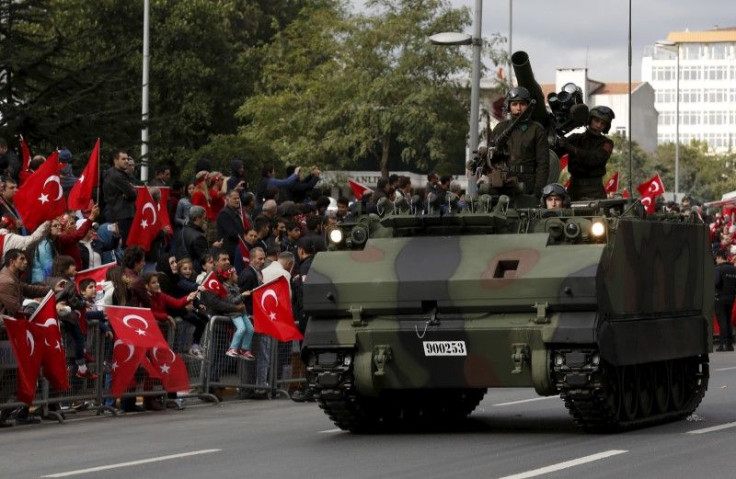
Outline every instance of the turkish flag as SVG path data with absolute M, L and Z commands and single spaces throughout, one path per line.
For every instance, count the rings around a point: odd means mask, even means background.
M 492 103 L 491 113 L 494 119 L 498 121 L 504 121 L 504 109 L 505 97 L 506 96 L 502 95 L 495 99 Z
M 112 380 L 110 392 L 111 396 L 115 397 L 119 397 L 128 389 L 138 367 L 145 356 L 146 349 L 135 346 L 131 344 L 127 344 L 119 339 L 114 342 L 113 347 Z
M 214 274 L 213 272 L 210 272 L 204 279 L 202 284 L 206 290 L 214 293 L 223 298 L 227 298 L 227 292 L 224 286 Z
M 243 265 L 248 266 L 250 262 L 250 254 L 249 249 L 245 243 L 244 239 L 240 236 L 238 236 L 238 250 L 243 260 Z
M 155 371 L 149 371 L 149 375 L 160 379 L 166 391 L 168 392 L 189 391 L 191 388 L 187 368 L 180 355 L 175 354 L 169 347 L 163 348 L 153 348 L 148 357 L 151 367 Z
M 640 198 L 641 203 L 645 206 L 646 212 L 650 214 L 656 212 L 656 201 L 654 196 L 649 195 L 645 195 Z
M 69 384 L 65 351 L 56 308 L 56 301 L 53 291 L 49 291 L 29 320 L 31 324 L 35 327 L 36 337 L 39 343 L 43 348 L 42 360 L 43 370 L 43 375 L 47 378 L 57 391 L 64 391 L 69 388 Z
M 605 191 L 608 193 L 614 193 L 618 191 L 619 177 L 619 173 L 617 170 L 609 179 L 606 183 L 604 187 Z
M 566 190 L 569 190 L 570 186 L 571 180 L 568 178 L 563 185 Z
M 167 205 L 170 194 L 170 187 L 162 186 L 158 187 L 160 192 L 160 197 L 157 206 L 158 217 L 161 223 L 161 228 L 168 226 L 173 229 L 171 223 L 169 216 Z
M 140 308 L 116 306 L 105 306 L 105 313 L 115 333 L 116 337 L 125 343 L 141 348 L 166 347 L 167 344 L 155 319 L 149 308 Z
M 31 160 L 31 156 L 29 148 L 26 142 L 24 137 L 20 134 L 20 141 L 22 156 L 22 167 L 21 171 L 29 170 Z
M 629 198 L 629 195 L 628 190 L 625 189 L 623 192 L 622 197 L 625 198 Z
M 136 206 L 136 211 L 127 241 L 127 245 L 137 245 L 148 251 L 153 240 L 162 229 L 163 227 L 159 217 L 157 205 L 151 196 L 147 187 L 143 186 L 136 186 L 137 191 Z
M 560 157 L 560 171 L 565 170 L 563 169 L 567 168 L 569 161 L 569 155 L 570 154 L 566 153 Z
M 97 267 L 83 270 L 76 273 L 75 278 L 75 282 L 78 288 L 81 281 L 88 278 L 93 279 L 98 286 L 105 281 L 106 276 L 108 270 L 117 265 L 117 262 L 113 262 Z
M 72 188 L 69 194 L 68 201 L 68 208 L 71 210 L 85 210 L 89 208 L 92 199 L 94 188 L 98 186 L 99 180 L 99 159 L 100 139 L 98 138 L 91 153 L 87 164 L 82 174 Z
M 289 283 L 283 275 L 277 279 L 253 290 L 252 296 L 253 302 L 254 331 L 268 335 L 281 341 L 300 340 L 303 336 L 296 326 L 293 317 L 291 305 Z
M 663 194 L 665 190 L 663 183 L 659 175 L 655 174 L 651 179 L 644 182 L 637 186 L 637 190 L 642 197 L 647 196 L 656 197 Z
M 356 199 L 357 200 L 361 200 L 364 194 L 369 193 L 373 193 L 372 189 L 358 182 L 348 178 L 349 187 L 350 186 Z
M 38 378 L 43 355 L 42 344 L 37 342 L 37 337 L 32 333 L 35 329 L 28 320 L 21 318 L 14 318 L 7 316 L 3 316 L 5 328 L 15 355 L 17 366 L 17 400 L 27 404 L 32 404 L 36 391 Z
M 23 221 L 23 225 L 30 231 L 34 230 L 43 222 L 57 217 L 67 212 L 67 206 L 58 174 L 59 168 L 58 151 L 54 151 L 46 160 L 32 175 L 27 178 L 17 192 L 14 198 L 14 203 Z

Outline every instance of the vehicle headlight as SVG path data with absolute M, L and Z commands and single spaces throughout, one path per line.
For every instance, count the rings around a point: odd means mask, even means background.
M 604 223 L 600 221 L 597 221 L 592 224 L 590 232 L 592 236 L 598 238 L 604 235 L 606 230 Z
M 343 240 L 344 236 L 342 230 L 338 228 L 334 228 L 336 229 L 331 230 L 329 234 L 330 241 L 336 244 L 340 244 Z

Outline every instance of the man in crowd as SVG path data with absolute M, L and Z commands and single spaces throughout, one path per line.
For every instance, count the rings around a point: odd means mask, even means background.
M 733 340 L 733 331 L 730 319 L 736 293 L 736 268 L 732 263 L 728 261 L 728 254 L 725 250 L 721 249 L 716 252 L 715 259 L 716 263 L 714 276 L 715 282 L 715 312 L 718 322 L 720 332 L 719 337 L 720 343 L 716 351 L 734 351 Z
M 178 249 L 176 255 L 177 261 L 189 257 L 192 261 L 196 272 L 198 273 L 202 271 L 200 260 L 207 251 L 209 246 L 205 235 L 206 221 L 206 209 L 197 205 L 190 207 L 188 223 L 181 230 L 180 236 L 177 240 Z
M 243 220 L 240 205 L 240 193 L 236 190 L 232 190 L 227 194 L 226 201 L 226 205 L 219 213 L 217 217 L 217 237 L 223 240 L 222 248 L 229 254 L 231 258 L 234 258 L 238 247 L 239 241 L 245 234 Z
M 135 205 L 137 194 L 132 177 L 127 173 L 131 159 L 126 152 L 118 150 L 112 155 L 113 166 L 107 169 L 104 174 L 102 189 L 105 205 L 104 215 L 108 222 L 117 223 L 117 228 L 122 240 L 121 246 L 124 247 L 135 215 Z

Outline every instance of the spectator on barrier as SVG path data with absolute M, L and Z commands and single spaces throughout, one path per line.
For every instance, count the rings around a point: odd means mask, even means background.
M 218 278 L 226 288 L 228 294 L 227 301 L 232 305 L 242 306 L 242 309 L 237 312 L 226 313 L 233 323 L 236 329 L 233 335 L 228 349 L 225 354 L 230 357 L 245 359 L 247 361 L 255 361 L 255 357 L 251 351 L 251 345 L 253 337 L 253 325 L 245 309 L 244 298 L 250 297 L 252 290 L 241 291 L 238 285 L 238 280 L 237 273 L 233 267 L 227 270 L 217 269 L 217 274 Z
M 77 366 L 76 377 L 89 380 L 96 380 L 98 375 L 90 372 L 87 366 L 87 362 L 94 362 L 94 358 L 86 352 L 86 334 L 87 328 L 84 313 L 86 309 L 86 303 L 83 297 L 78 293 L 74 278 L 76 274 L 76 266 L 71 256 L 61 255 L 54 258 L 51 276 L 45 282 L 54 289 L 61 329 L 73 339 L 75 362 Z
M 124 247 L 135 215 L 135 203 L 137 195 L 133 177 L 127 172 L 129 167 L 130 159 L 129 155 L 124 151 L 116 150 L 112 157 L 113 166 L 105 171 L 103 177 L 102 191 L 105 204 L 104 215 L 107 221 L 117 223 L 117 228 L 122 240 L 121 246 Z
M 114 266 L 106 272 L 105 280 L 102 284 L 103 290 L 103 297 L 101 301 L 101 305 L 129 306 L 132 302 L 132 295 L 130 289 L 130 278 L 124 274 L 124 268 L 121 266 Z
M 203 171 L 198 172 L 195 176 L 194 183 L 194 189 L 191 195 L 191 202 L 192 206 L 200 206 L 205 210 L 207 217 L 212 219 L 214 221 L 216 217 L 212 215 L 209 183 L 210 179 L 210 175 L 209 171 Z
M 153 315 L 160 322 L 168 322 L 172 330 L 176 328 L 176 322 L 173 316 L 179 316 L 189 307 L 196 297 L 197 292 L 191 292 L 186 296 L 179 298 L 174 297 L 162 292 L 159 280 L 159 276 L 163 273 L 155 272 L 151 272 L 143 275 L 143 279 L 147 292 L 150 297 L 150 308 Z
M 206 223 L 207 223 L 206 210 L 200 206 L 192 206 L 189 212 L 189 220 L 182 230 L 177 247 L 176 259 L 179 260 L 187 257 L 192 259 L 196 271 L 200 272 L 202 270 L 200 261 L 202 257 L 208 250 L 208 243 L 205 235 Z
M 130 306 L 139 307 L 150 308 L 150 298 L 144 281 L 141 276 L 145 263 L 145 251 L 139 246 L 135 245 L 127 248 L 123 257 L 124 275 L 126 276 L 131 295 L 130 300 Z
M 212 224 L 214 225 L 218 214 L 224 208 L 226 203 L 225 198 L 226 192 L 226 187 L 222 173 L 216 171 L 211 173 L 210 178 L 210 201 L 212 218 L 211 219 Z M 207 219 L 210 219 L 209 215 Z
M 113 334 L 107 322 L 103 311 L 99 307 L 97 303 L 97 285 L 94 279 L 90 278 L 83 278 L 79 284 L 79 290 L 84 301 L 84 312 L 85 320 L 97 320 L 101 332 L 109 339 L 113 339 Z
M 29 177 L 42 165 L 46 158 L 42 155 L 35 155 L 32 159 L 29 164 L 27 169 L 20 171 L 18 178 L 18 185 L 20 186 L 24 184 L 25 180 Z
M 78 178 L 74 175 L 71 162 L 72 160 L 72 153 L 67 147 L 61 147 L 58 154 L 60 168 L 59 173 L 60 181 L 64 194 L 68 194 L 71 189 L 77 181 Z
M 3 267 L 0 271 L 0 313 L 14 317 L 22 310 L 22 304 L 24 297 L 35 298 L 44 296 L 50 289 L 46 286 L 28 285 L 19 278 L 29 266 L 24 252 L 17 249 L 11 249 L 4 256 Z M 15 416 L 16 424 L 33 423 L 39 423 L 41 419 L 30 415 L 28 407 L 23 407 Z M 5 423 L 9 417 L 10 410 L 5 409 L 0 415 L 0 423 Z M 2 319 L 0 319 L 0 326 L 2 326 Z

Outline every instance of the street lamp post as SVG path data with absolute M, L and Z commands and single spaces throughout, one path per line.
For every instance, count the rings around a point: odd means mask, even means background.
M 463 33 L 445 32 L 436 34 L 429 37 L 430 41 L 434 44 L 441 45 L 472 45 L 473 50 L 472 71 L 470 116 L 469 125 L 469 144 L 466 153 L 466 161 L 472 160 L 472 152 L 478 146 L 479 140 L 478 126 L 479 122 L 480 73 L 481 67 L 481 53 L 482 43 L 481 34 L 482 12 L 482 0 L 475 0 L 475 6 L 472 36 Z
M 658 40 L 655 45 L 671 52 L 675 53 L 676 59 L 676 73 L 675 77 L 676 81 L 676 110 L 675 112 L 676 116 L 675 129 L 676 127 L 675 138 L 675 184 L 674 201 L 677 202 L 679 194 L 679 168 L 680 148 L 679 127 L 680 119 L 679 115 L 680 93 L 680 89 L 679 85 L 680 79 L 680 44 L 676 42 L 667 40 Z

